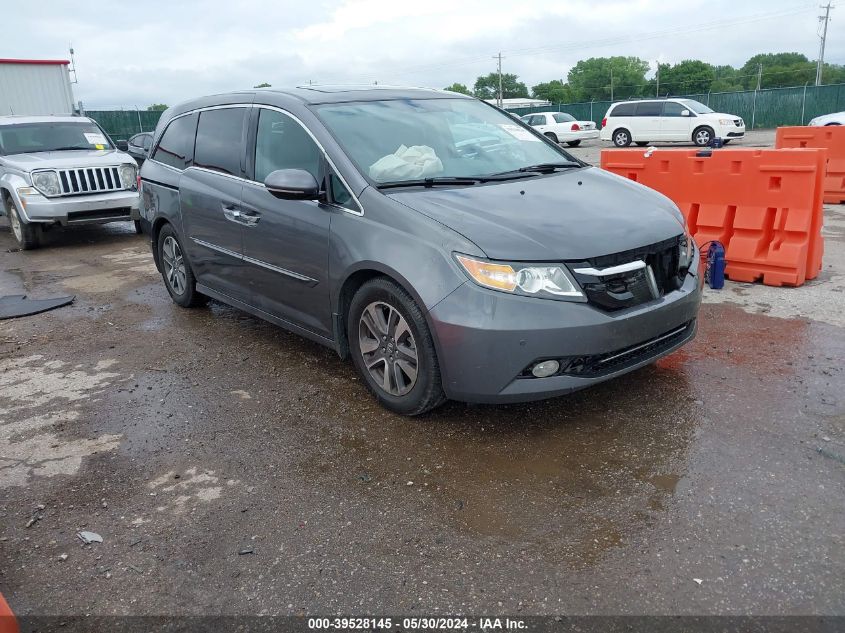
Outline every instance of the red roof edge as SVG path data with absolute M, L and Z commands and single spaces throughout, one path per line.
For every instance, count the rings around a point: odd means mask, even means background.
M 70 60 L 46 60 L 24 59 L 0 59 L 0 64 L 24 64 L 47 65 L 70 65 Z

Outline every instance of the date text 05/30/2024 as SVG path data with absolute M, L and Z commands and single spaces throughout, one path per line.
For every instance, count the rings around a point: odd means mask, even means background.
M 494 617 L 481 617 L 472 619 L 463 617 L 422 617 L 402 618 L 380 617 L 322 617 L 320 618 L 308 618 L 307 623 L 308 629 L 315 630 L 374 630 L 379 629 L 386 630 L 396 628 L 406 630 L 464 630 L 472 628 L 484 631 L 507 630 L 518 630 L 527 629 L 525 620 Z

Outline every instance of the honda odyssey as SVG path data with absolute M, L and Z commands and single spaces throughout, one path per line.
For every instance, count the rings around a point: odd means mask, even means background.
M 532 128 L 478 99 L 434 90 L 311 86 L 283 91 L 250 91 L 200 98 L 166 110 L 158 124 L 149 157 L 141 169 L 142 208 L 156 264 L 175 303 L 188 308 L 214 298 L 335 349 L 342 358 L 350 357 L 372 393 L 390 410 L 412 416 L 429 410 L 448 399 L 489 403 L 519 402 L 566 394 L 634 370 L 676 350 L 694 337 L 701 292 L 700 256 L 677 207 L 662 194 L 579 161 Z

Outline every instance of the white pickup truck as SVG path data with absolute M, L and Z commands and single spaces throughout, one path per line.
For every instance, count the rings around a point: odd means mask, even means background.
M 136 231 L 140 231 L 139 198 L 137 180 L 137 165 L 132 157 L 116 148 L 100 126 L 89 118 L 74 116 L 0 116 L 0 213 L 7 216 L 15 239 L 23 250 L 39 246 L 42 229 L 57 225 L 62 226 L 119 221 L 135 221 Z

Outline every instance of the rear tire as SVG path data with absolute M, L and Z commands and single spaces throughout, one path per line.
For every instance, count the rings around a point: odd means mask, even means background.
M 410 416 L 420 415 L 442 404 L 446 399 L 442 389 L 440 370 L 432 337 L 422 312 L 410 294 L 393 281 L 382 276 L 364 283 L 352 298 L 347 317 L 347 333 L 353 362 L 358 372 L 381 405 L 393 412 Z
M 544 135 L 557 145 L 559 143 L 557 135 L 551 132 L 546 132 L 548 133 L 544 133 Z
M 714 130 L 708 126 L 702 126 L 693 131 L 692 140 L 695 145 L 699 147 L 708 147 L 714 138 Z
M 573 141 L 566 142 L 569 147 L 577 147 L 581 144 L 581 140 L 575 140 Z
M 14 201 L 9 194 L 4 194 L 4 200 L 6 212 L 10 225 L 12 234 L 19 246 L 21 250 L 30 250 L 38 248 L 40 244 L 42 231 L 40 224 L 24 222 Z
M 630 133 L 627 129 L 622 128 L 614 131 L 612 138 L 613 144 L 617 147 L 629 147 L 632 141 Z
M 172 299 L 176 304 L 186 308 L 196 307 L 205 304 L 209 298 L 197 291 L 195 278 L 189 263 L 185 256 L 181 241 L 175 231 L 170 224 L 165 224 L 159 232 L 157 248 L 161 271 L 166 287 Z

